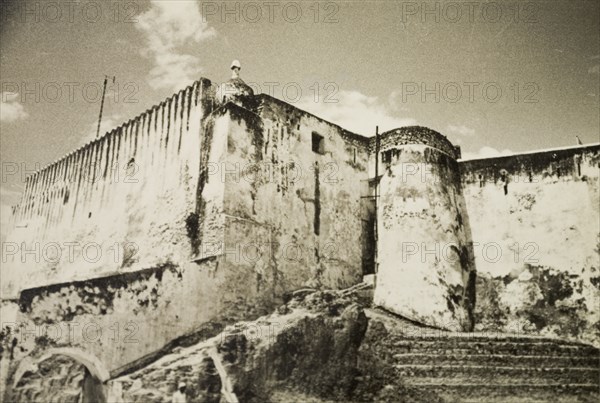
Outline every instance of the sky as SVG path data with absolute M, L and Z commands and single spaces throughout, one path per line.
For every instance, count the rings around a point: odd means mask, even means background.
M 229 79 L 231 60 L 241 60 L 241 76 L 255 91 L 270 94 L 355 132 L 371 137 L 377 124 L 382 131 L 413 124 L 431 127 L 462 147 L 464 158 L 483 157 L 546 148 L 576 145 L 575 135 L 585 144 L 600 141 L 600 1 L 594 0 L 477 1 L 253 1 L 73 1 L 31 0 L 1 1 L 0 37 L 0 157 L 2 161 L 1 205 L 3 226 L 9 205 L 17 202 L 27 175 L 95 138 L 103 79 L 110 76 L 101 131 L 105 132 L 167 98 L 202 76 L 218 84 Z

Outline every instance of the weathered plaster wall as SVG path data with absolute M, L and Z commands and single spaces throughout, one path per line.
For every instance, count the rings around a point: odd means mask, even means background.
M 227 167 L 222 167 L 226 183 L 224 206 L 228 221 L 226 239 L 229 261 L 240 269 L 253 271 L 258 281 L 251 286 L 262 287 L 260 282 L 273 281 L 275 285 L 274 293 L 278 295 L 304 286 L 334 288 L 343 288 L 361 281 L 365 235 L 363 228 L 362 196 L 366 185 L 368 153 L 365 139 L 268 96 L 262 96 L 258 100 L 256 114 L 244 108 L 232 105 L 228 147 Z M 312 150 L 313 133 L 322 137 L 322 149 L 317 152 Z
M 202 79 L 158 105 L 28 178 L 21 203 L 15 210 L 15 227 L 2 254 L 9 259 L 3 264 L 2 298 L 16 298 L 21 290 L 38 286 L 85 279 L 158 266 L 167 262 L 178 263 L 192 254 L 187 228 L 195 218 L 202 134 L 202 119 L 210 112 L 212 101 L 210 81 Z
M 112 374 L 121 372 L 162 354 L 191 336 L 203 338 L 216 334 L 227 324 L 263 315 L 280 302 L 274 299 L 272 283 L 264 283 L 261 289 L 257 289 L 253 272 L 230 264 L 224 256 L 206 259 L 199 263 L 192 262 L 179 266 L 168 266 L 110 277 L 24 291 L 20 303 L 21 314 L 18 318 L 16 331 L 5 343 L 10 346 L 15 338 L 13 368 L 8 378 L 12 383 L 15 369 L 24 357 L 39 357 L 52 347 L 66 347 L 77 348 L 92 355 Z
M 361 281 L 362 250 L 361 181 L 354 178 L 357 174 L 366 176 L 367 149 L 360 138 L 298 110 L 290 122 L 295 109 L 273 100 L 266 100 L 260 110 L 262 116 L 231 103 L 219 106 L 207 115 L 193 108 L 189 115 L 198 121 L 195 131 L 186 133 L 196 139 L 186 144 L 184 162 L 174 162 L 176 170 L 151 164 L 158 159 L 161 142 L 138 151 L 134 158 L 146 163 L 153 172 L 130 190 L 110 182 L 104 193 L 126 192 L 124 207 L 117 205 L 105 194 L 106 202 L 89 202 L 97 208 L 92 215 L 69 220 L 73 229 L 72 234 L 61 220 L 46 230 L 52 236 L 73 236 L 100 244 L 109 234 L 140 243 L 139 257 L 133 256 L 126 267 L 98 263 L 95 270 L 76 262 L 58 262 L 52 267 L 25 267 L 30 273 L 41 272 L 44 276 L 31 283 L 17 283 L 19 313 L 14 318 L 16 332 L 2 341 L 9 344 L 17 340 L 7 377 L 13 382 L 16 369 L 25 357 L 34 361 L 51 347 L 77 348 L 96 358 L 100 364 L 113 374 L 135 367 L 189 338 L 213 335 L 228 323 L 255 318 L 272 310 L 291 291 L 308 285 L 335 288 L 351 285 Z M 238 162 L 242 168 L 253 162 L 275 172 L 255 181 L 235 176 L 240 170 L 226 171 Z M 311 136 L 316 129 L 326 139 L 328 151 L 317 156 L 311 150 Z M 165 138 L 164 128 L 175 124 L 167 122 L 154 131 L 153 111 L 146 123 L 157 137 Z M 48 240 L 48 233 L 37 231 L 29 234 L 28 227 L 23 233 L 35 240 Z M 88 227 L 84 224 L 95 215 L 107 214 L 108 218 Z M 294 158 L 299 170 L 287 173 Z M 316 163 L 332 166 L 314 172 Z M 179 130 L 193 124 L 183 120 Z M 165 176 L 176 175 L 171 184 Z M 92 193 L 89 200 L 103 194 Z M 319 183 L 320 174 L 327 179 Z M 82 272 L 69 271 L 79 267 Z
M 416 127 L 397 130 L 382 134 L 379 172 L 381 176 L 379 184 L 377 264 L 378 268 L 374 298 L 375 303 L 413 320 L 445 328 L 469 329 L 471 325 L 470 315 L 474 301 L 474 268 L 471 251 L 469 247 L 470 232 L 463 199 L 457 162 L 454 158 L 455 149 L 445 138 L 437 133 L 436 142 L 427 141 L 427 145 L 405 140 L 418 137 L 421 131 L 431 133 L 429 129 Z M 448 153 L 429 146 L 436 143 Z
M 14 372 L 24 357 L 34 360 L 52 346 L 77 348 L 92 355 L 108 370 L 117 372 L 158 351 L 177 338 L 213 325 L 236 317 L 237 307 L 229 305 L 218 289 L 231 278 L 223 271 L 217 273 L 218 257 L 196 262 L 198 238 L 223 239 L 222 214 L 224 183 L 202 177 L 208 164 L 220 162 L 226 149 L 226 137 L 222 132 L 223 122 L 205 115 L 212 109 L 212 90 L 207 80 L 201 80 L 163 103 L 39 173 L 29 180 L 22 204 L 16 208 L 16 228 L 10 241 L 40 244 L 41 254 L 22 260 L 19 252 L 2 268 L 3 296 L 3 325 L 12 327 L 15 332 L 2 338 L 3 346 L 11 346 L 11 357 L 2 356 L 2 377 L 13 381 Z M 63 247 L 72 241 L 80 245 L 93 244 L 101 246 L 102 258 L 92 261 L 75 248 L 73 257 L 62 249 L 61 259 L 44 259 L 44 245 L 55 243 Z M 108 248 L 116 243 L 131 245 L 130 252 L 116 255 Z M 134 161 L 133 169 L 126 178 L 120 170 L 122 161 Z M 20 312 L 8 318 L 4 315 L 17 302 Z
M 487 159 L 460 162 L 463 187 L 472 230 L 478 275 L 476 320 L 478 329 L 525 331 L 596 341 L 600 340 L 599 291 L 600 282 L 599 245 L 599 178 L 600 144 Z
M 103 197 L 108 201 L 94 203 L 97 215 L 106 215 L 107 219 L 87 228 L 76 219 L 69 219 L 75 235 L 89 242 L 102 243 L 111 232 L 125 236 L 138 247 L 136 255 L 131 256 L 126 267 L 97 263 L 98 270 L 91 271 L 81 260 L 55 262 L 53 269 L 18 262 L 3 268 L 3 277 L 17 278 L 22 267 L 30 273 L 41 273 L 34 283 L 18 283 L 18 297 L 3 302 L 3 324 L 16 330 L 10 335 L 3 335 L 2 343 L 12 347 L 13 357 L 2 356 L 2 376 L 10 378 L 23 357 L 35 358 L 52 346 L 79 348 L 95 357 L 110 371 L 118 372 L 155 353 L 177 338 L 205 329 L 210 333 L 222 323 L 263 312 L 248 313 L 229 301 L 221 289 L 240 287 L 239 275 L 219 268 L 220 254 L 208 253 L 200 259 L 197 255 L 200 239 L 223 242 L 223 205 L 224 183 L 206 175 L 208 165 L 219 163 L 225 156 L 227 140 L 227 122 L 219 115 L 205 115 L 201 108 L 210 106 L 210 90 L 202 97 L 203 80 L 134 121 L 149 126 L 150 135 L 140 128 L 138 143 L 145 144 L 145 148 L 133 148 L 131 152 L 149 174 L 141 176 L 132 189 L 122 187 L 118 181 L 107 183 L 105 193 L 94 193 L 88 198 Z M 188 109 L 166 116 L 163 122 L 156 120 L 161 108 L 179 102 L 190 102 L 189 119 L 185 119 Z M 48 227 L 49 234 L 73 236 L 62 221 Z M 48 241 L 47 233 L 36 231 L 29 235 L 28 228 L 22 232 L 35 240 Z M 68 272 L 73 266 L 82 270 L 70 278 L 62 272 L 63 268 Z M 14 310 L 15 302 L 19 304 L 19 311 L 8 319 L 4 313 Z M 121 200 L 120 191 L 128 203 L 118 207 L 111 199 Z M 179 140 L 176 133 L 182 133 L 181 148 L 177 152 Z M 181 161 L 174 155 L 169 157 L 169 150 L 181 157 Z M 156 137 L 152 148 L 151 134 Z

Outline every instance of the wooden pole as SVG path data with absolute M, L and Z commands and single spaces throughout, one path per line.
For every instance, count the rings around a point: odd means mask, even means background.
M 101 123 L 105 98 L 106 88 L 107 88 L 108 76 L 105 75 L 105 76 L 102 95 L 101 102 L 98 124 L 97 129 L 97 133 L 96 138 L 99 138 Z M 113 78 L 113 82 L 114 84 L 115 79 L 114 75 Z
M 378 258 L 377 252 L 378 238 L 378 219 L 378 197 L 379 175 L 378 171 L 380 148 L 380 143 L 379 130 L 377 125 L 376 128 L 375 163 L 375 178 L 374 201 L 374 239 L 375 243 L 374 258 L 374 268 L 375 276 L 377 273 L 378 266 L 377 262 Z

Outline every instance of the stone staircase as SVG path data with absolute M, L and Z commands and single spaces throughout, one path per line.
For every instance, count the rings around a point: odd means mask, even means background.
M 590 345 L 549 338 L 515 335 L 448 332 L 409 325 L 400 326 L 397 318 L 390 324 L 390 315 L 372 309 L 368 316 L 372 319 L 382 319 L 388 331 L 385 343 L 392 356 L 387 362 L 393 366 L 396 373 L 406 387 L 421 392 L 430 392 L 438 396 L 443 402 L 600 402 L 600 350 Z

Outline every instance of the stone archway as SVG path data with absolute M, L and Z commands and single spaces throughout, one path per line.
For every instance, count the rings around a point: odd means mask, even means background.
M 107 401 L 104 383 L 109 377 L 109 373 L 97 358 L 80 350 L 71 348 L 57 348 L 46 351 L 39 357 L 27 357 L 21 361 L 14 374 L 9 401 L 21 402 L 36 401 L 84 403 L 103 403 Z

